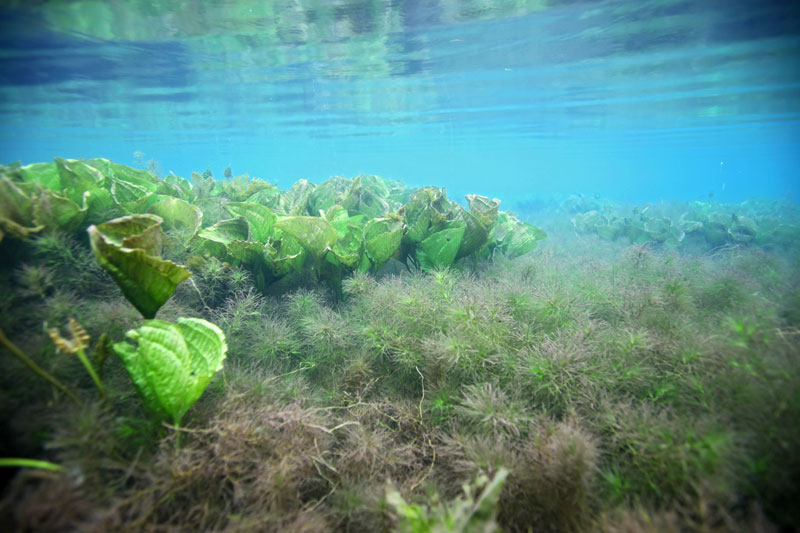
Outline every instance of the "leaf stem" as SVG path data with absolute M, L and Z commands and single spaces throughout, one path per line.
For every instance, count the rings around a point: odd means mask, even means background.
M 38 365 L 5 336 L 4 332 L 0 328 L 0 344 L 4 345 L 13 355 L 35 373 L 52 384 L 55 387 L 66 395 L 78 405 L 82 405 L 82 402 L 58 380 Z
M 106 403 L 109 401 L 107 393 L 99 377 L 95 371 L 88 358 L 85 353 L 84 349 L 78 349 L 76 353 L 97 387 L 100 394 L 102 398 Z
M 66 469 L 60 465 L 47 461 L 22 458 L 0 458 L 0 467 L 10 467 L 31 468 L 35 468 L 56 471 L 62 472 Z

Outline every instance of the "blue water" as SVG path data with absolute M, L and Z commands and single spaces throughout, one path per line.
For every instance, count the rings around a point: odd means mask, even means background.
M 444 185 L 454 199 L 470 191 L 500 197 L 507 209 L 524 200 L 555 199 L 574 192 L 634 201 L 705 198 L 734 202 L 753 196 L 781 198 L 800 194 L 800 3 L 793 1 L 681 0 L 579 2 L 488 0 L 356 0 L 116 2 L 4 2 L 0 19 L 0 162 L 38 162 L 60 157 L 106 157 L 131 166 L 155 159 L 163 171 L 185 176 L 209 168 L 220 178 L 225 167 L 288 186 L 302 177 L 318 182 L 334 175 L 377 174 L 416 185 Z

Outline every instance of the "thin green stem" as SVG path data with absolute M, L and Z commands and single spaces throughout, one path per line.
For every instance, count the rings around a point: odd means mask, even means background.
M 0 344 L 4 345 L 12 354 L 35 373 L 52 384 L 55 387 L 66 395 L 78 405 L 82 405 L 82 402 L 58 380 L 39 366 L 6 337 L 3 331 L 0 328 Z
M 62 472 L 66 469 L 60 465 L 46 461 L 21 458 L 0 458 L 0 467 L 10 467 L 31 468 L 35 468 Z
M 173 417 L 173 429 L 176 430 L 176 449 L 180 449 L 182 444 L 181 441 L 181 436 L 182 436 L 180 424 L 180 417 Z
M 105 402 L 108 402 L 108 396 L 106 391 L 99 377 L 87 357 L 83 349 L 79 349 L 76 353 L 97 387 L 100 394 L 102 398 Z

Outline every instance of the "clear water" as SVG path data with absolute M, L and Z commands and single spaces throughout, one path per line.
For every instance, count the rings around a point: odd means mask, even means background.
M 135 150 L 181 176 L 209 168 L 219 177 L 230 163 L 235 174 L 247 172 L 287 187 L 301 177 L 319 182 L 333 175 L 377 174 L 416 185 L 444 185 L 454 199 L 470 191 L 500 197 L 508 210 L 521 200 L 551 199 L 571 193 L 596 194 L 622 200 L 692 199 L 714 192 L 718 201 L 740 201 L 750 196 L 793 197 L 800 183 L 800 3 L 790 0 L 623 1 L 399 0 L 344 0 L 143 2 L 107 1 L 4 2 L 0 19 L 0 161 L 37 162 L 59 157 L 107 157 L 124 164 L 135 164 Z

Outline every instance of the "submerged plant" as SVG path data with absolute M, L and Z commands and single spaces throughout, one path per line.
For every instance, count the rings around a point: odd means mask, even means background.
M 398 531 L 405 533 L 432 533 L 447 532 L 460 533 L 481 532 L 488 533 L 499 530 L 495 520 L 497 504 L 504 484 L 509 471 L 501 467 L 490 481 L 486 475 L 481 475 L 472 483 L 463 485 L 464 496 L 458 497 L 448 503 L 440 502 L 434 497 L 435 507 L 423 506 L 407 503 L 396 489 L 388 489 L 386 497 L 387 502 L 394 508 L 399 518 Z
M 6 336 L 0 329 L 0 345 L 2 345 L 22 363 L 35 373 L 50 383 L 77 404 L 81 404 L 80 400 L 56 378 L 44 370 L 34 361 L 11 341 Z
M 55 286 L 54 274 L 47 266 L 41 265 L 23 264 L 15 273 L 15 279 L 20 286 L 19 293 L 24 296 L 37 296 L 45 299 Z
M 159 216 L 143 214 L 118 218 L 96 226 L 90 226 L 88 230 L 92 247 L 98 261 L 109 273 L 127 298 L 142 314 L 145 318 L 153 318 L 158 310 L 174 291 L 176 286 L 191 275 L 187 269 L 170 261 L 161 259 L 161 226 L 162 220 Z
M 108 402 L 108 397 L 105 389 L 99 377 L 87 356 L 85 351 L 89 346 L 90 337 L 88 333 L 74 318 L 70 317 L 68 325 L 69 334 L 69 338 L 65 338 L 61 336 L 57 328 L 50 328 L 48 332 L 57 349 L 64 354 L 76 354 L 95 384 L 101 397 Z M 103 350 L 104 346 L 102 339 L 99 345 Z
M 129 331 L 126 336 L 139 344 L 134 346 L 126 342 L 115 343 L 114 349 L 121 359 L 139 392 L 150 409 L 161 416 L 169 416 L 176 427 L 180 426 L 181 418 L 200 397 L 218 370 L 222 369 L 227 349 L 224 335 L 218 327 L 202 319 L 194 318 L 180 318 L 176 324 L 158 320 L 145 321 L 142 327 Z
M 490 383 L 485 383 L 481 385 L 471 385 L 466 387 L 463 400 L 456 410 L 458 414 L 485 432 L 491 432 L 506 433 L 510 435 L 519 436 L 527 420 L 524 412 L 518 404 L 510 400 L 504 392 Z

